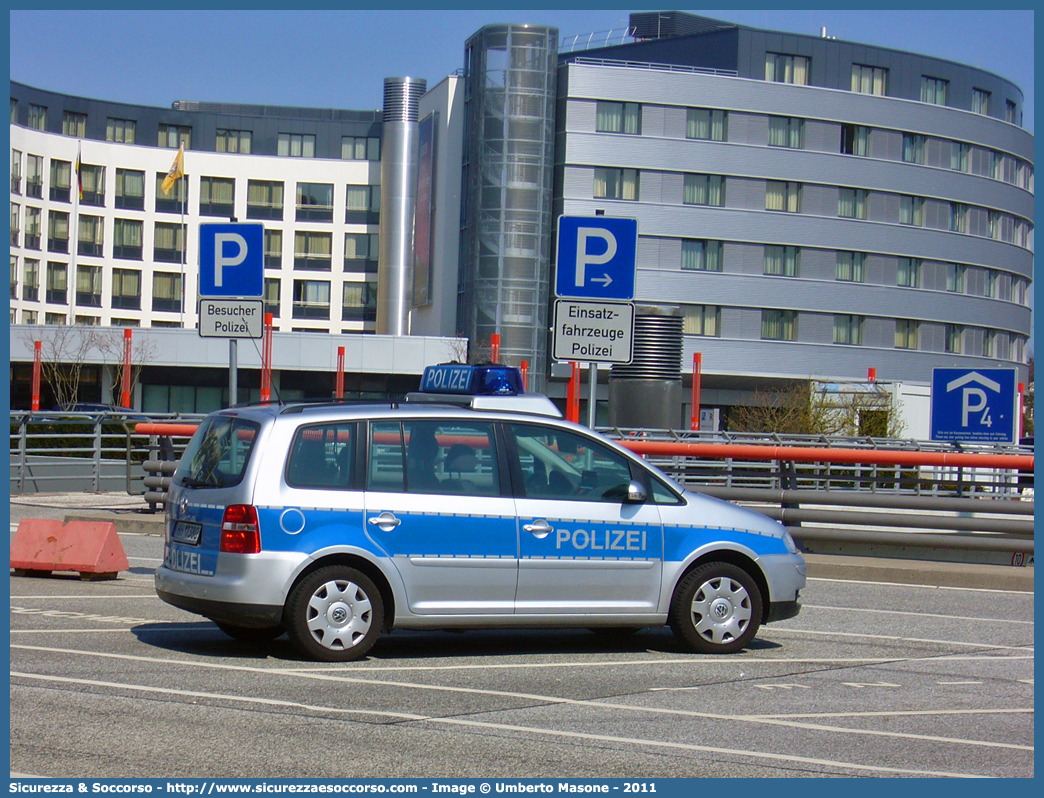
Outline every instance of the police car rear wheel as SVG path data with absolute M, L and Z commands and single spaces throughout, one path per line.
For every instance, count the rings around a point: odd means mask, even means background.
M 253 628 L 234 625 L 222 622 L 214 621 L 217 627 L 228 636 L 240 641 L 250 643 L 261 643 L 268 642 L 277 638 L 285 631 L 282 626 L 278 626 L 259 628 Z
M 287 603 L 285 620 L 290 639 L 300 651 L 312 658 L 325 661 L 349 661 L 365 656 L 376 641 L 384 624 L 383 601 L 374 583 L 362 572 L 348 566 L 329 566 L 320 569 L 304 578 L 292 591 Z
M 675 635 L 695 652 L 714 654 L 734 653 L 746 647 L 756 634 L 761 622 L 763 604 L 761 594 L 754 579 L 743 569 L 729 563 L 711 562 L 703 565 L 690 572 L 677 586 L 671 605 L 670 622 Z

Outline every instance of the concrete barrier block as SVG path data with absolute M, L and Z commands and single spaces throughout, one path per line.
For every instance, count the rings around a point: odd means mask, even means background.
M 47 519 L 21 519 L 11 549 L 11 567 L 17 575 L 45 575 L 54 571 L 67 571 L 78 572 L 82 579 L 115 579 L 119 571 L 129 569 L 129 564 L 113 523 L 96 521 L 71 521 L 63 525 L 60 521 Z

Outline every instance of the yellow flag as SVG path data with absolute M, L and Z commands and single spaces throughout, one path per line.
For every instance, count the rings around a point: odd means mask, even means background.
M 179 148 L 175 159 L 161 185 L 164 194 L 167 195 L 177 180 L 184 177 L 183 148 L 183 143 Z

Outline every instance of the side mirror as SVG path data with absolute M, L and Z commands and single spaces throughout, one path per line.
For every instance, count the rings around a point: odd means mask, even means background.
M 644 487 L 640 481 L 636 480 L 631 480 L 627 488 L 627 492 L 626 503 L 635 504 L 640 504 L 646 502 L 647 498 L 647 494 Z

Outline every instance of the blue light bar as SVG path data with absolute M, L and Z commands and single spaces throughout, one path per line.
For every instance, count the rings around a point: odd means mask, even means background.
M 513 367 L 494 365 L 475 366 L 459 364 L 445 364 L 425 367 L 421 381 L 420 390 L 425 393 L 434 394 L 448 394 L 482 396 L 516 396 L 524 393 L 519 370 Z

